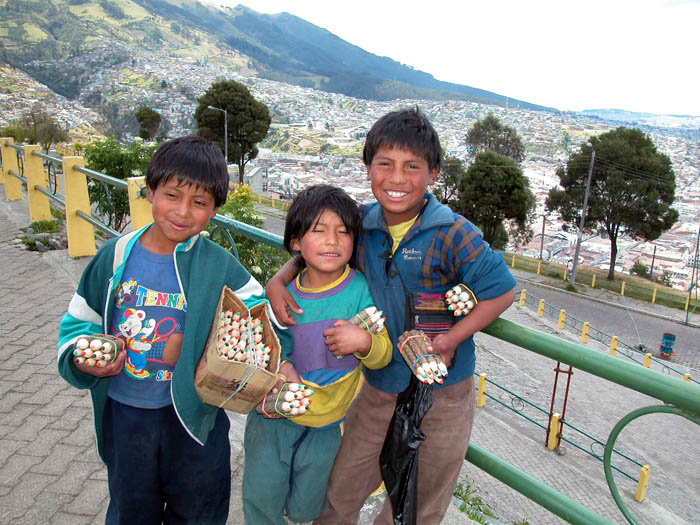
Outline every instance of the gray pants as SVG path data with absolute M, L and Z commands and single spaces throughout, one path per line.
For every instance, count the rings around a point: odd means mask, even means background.
M 365 382 L 359 394 L 348 411 L 343 439 L 330 476 L 324 513 L 313 524 L 356 524 L 362 507 L 366 499 L 382 482 L 379 463 L 379 457 L 386 433 L 394 411 L 397 396 L 377 389 Z M 456 485 L 468 446 L 474 415 L 475 390 L 473 377 L 460 383 L 436 390 L 434 404 L 422 421 L 421 429 L 427 437 L 419 449 L 418 510 L 418 522 L 422 525 L 439 524 L 446 512 Z M 384 507 L 374 524 L 393 524 L 391 501 L 387 498 Z

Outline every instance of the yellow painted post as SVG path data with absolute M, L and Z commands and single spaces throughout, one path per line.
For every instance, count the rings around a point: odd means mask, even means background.
M 650 474 L 650 466 L 645 464 L 641 469 L 638 484 L 638 486 L 635 498 L 636 502 L 642 502 L 645 500 L 647 492 Z
M 587 343 L 589 338 L 590 323 L 588 322 L 584 322 L 583 324 L 581 338 L 582 343 Z
M 63 168 L 65 189 L 66 213 L 66 223 L 68 242 L 68 253 L 70 257 L 93 256 L 96 251 L 93 225 L 77 215 L 77 211 L 82 211 L 87 214 L 91 213 L 86 175 L 73 168 L 84 166 L 84 158 L 76 156 L 63 157 Z
M 547 448 L 553 451 L 558 447 L 559 441 L 559 436 L 561 429 L 561 416 L 558 412 L 551 415 L 550 428 L 547 443 Z
M 487 380 L 486 382 L 487 374 L 482 372 L 479 376 L 479 381 L 478 394 L 476 406 L 481 407 L 485 406 L 486 402 L 486 398 L 485 394 L 487 386 Z
M 593 274 L 592 277 L 591 287 L 594 288 L 595 288 L 597 274 Z
M 521 292 L 520 297 L 519 306 L 525 306 L 526 302 L 526 289 L 522 289 Z
M 646 353 L 645 356 L 643 364 L 644 367 L 650 368 L 651 363 L 652 359 L 652 354 L 650 353 Z
M 651 303 L 655 303 L 657 294 L 657 288 L 654 288 L 653 291 Z
M 566 281 L 568 277 L 568 268 L 566 265 L 564 268 L 563 280 Z
M 541 273 L 541 261 L 538 261 L 537 268 L 537 275 L 540 275 Z
M 512 256 L 511 267 L 514 268 L 515 268 L 516 262 L 516 257 L 514 253 Z
M 616 354 L 618 343 L 618 336 L 613 336 L 611 340 L 610 348 L 609 352 L 611 356 L 616 356 Z
M 16 150 L 10 144 L 14 143 L 13 138 L 0 138 L 1 152 L 3 171 L 5 175 L 5 195 L 7 200 L 23 200 L 22 184 L 21 180 L 14 176 L 9 174 L 10 169 L 15 173 L 19 173 L 19 168 L 17 159 Z
M 690 382 L 691 380 L 691 375 L 690 373 L 686 373 L 683 378 L 686 381 Z
M 151 203 L 146 196 L 141 196 L 141 190 L 146 188 L 145 177 L 141 176 L 138 177 L 131 177 L 127 178 L 128 186 L 128 194 L 130 210 L 131 224 L 133 230 L 139 229 L 144 226 L 153 222 L 152 209 Z
M 542 317 L 544 313 L 545 304 L 545 300 L 544 299 L 540 299 L 538 310 L 538 317 Z
M 622 281 L 621 288 L 621 292 L 620 292 L 623 297 L 625 295 L 625 291 L 626 281 Z
M 566 310 L 561 308 L 558 323 L 558 328 L 562 330 L 565 326 Z
M 689 309 L 689 305 L 691 297 L 691 292 L 689 292 L 688 296 L 687 296 L 685 304 L 685 309 L 683 310 L 687 311 Z
M 48 181 L 45 176 L 45 172 L 42 159 L 32 153 L 35 152 L 41 152 L 40 145 L 28 145 L 24 147 L 25 158 L 24 161 L 24 174 L 27 179 L 27 192 L 29 204 L 30 219 L 32 222 L 52 219 L 51 218 L 49 199 L 45 194 L 35 189 L 35 185 L 48 190 Z

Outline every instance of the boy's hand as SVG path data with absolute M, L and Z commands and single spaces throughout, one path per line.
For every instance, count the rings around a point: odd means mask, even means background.
M 300 376 L 291 362 L 286 361 L 281 364 L 279 369 L 279 373 L 283 374 L 286 378 L 286 382 L 297 383 L 302 384 L 302 380 Z M 272 394 L 277 394 L 280 390 L 285 381 L 284 379 L 280 379 L 275 385 L 272 390 Z
M 127 351 L 123 348 L 118 354 L 115 360 L 110 364 L 104 367 L 89 366 L 89 365 L 78 363 L 73 359 L 73 365 L 78 370 L 84 373 L 97 377 L 104 377 L 115 376 L 121 372 L 125 363 Z
M 445 367 L 450 367 L 459 342 L 455 342 L 449 333 L 446 333 L 437 335 L 432 341 L 432 351 L 437 354 L 441 355 L 445 363 Z
M 323 332 L 329 350 L 339 359 L 357 352 L 364 356 L 368 354 L 370 350 L 372 342 L 372 338 L 370 333 L 346 320 L 337 320 L 333 326 Z
M 303 310 L 298 305 L 289 291 L 279 278 L 272 277 L 268 283 L 266 289 L 266 296 L 278 321 L 283 325 L 288 326 L 293 326 L 297 324 L 292 313 L 303 314 Z

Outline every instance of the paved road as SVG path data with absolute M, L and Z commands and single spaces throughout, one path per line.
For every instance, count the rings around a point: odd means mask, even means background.
M 26 202 L 7 202 L 0 195 L 0 263 L 5 273 L 0 283 L 0 513 L 0 523 L 102 523 L 108 500 L 105 469 L 95 454 L 89 400 L 85 394 L 69 386 L 57 374 L 55 362 L 56 331 L 86 260 L 69 260 L 65 251 L 40 254 L 26 251 L 15 239 L 20 235 L 19 226 L 28 224 Z M 631 457 L 651 465 L 652 473 L 648 499 L 640 505 L 632 500 L 637 485 L 617 475 L 623 495 L 640 523 L 700 523 L 700 457 L 698 427 L 678 417 L 651 416 L 631 425 L 618 440 L 618 447 Z M 624 523 L 606 488 L 601 463 L 568 443 L 562 446 L 563 456 L 550 452 L 543 446 L 545 431 L 492 401 L 478 411 L 472 440 L 614 521 Z M 554 362 L 482 334 L 476 337 L 479 351 L 478 370 L 487 372 L 490 378 L 545 408 L 550 405 Z M 659 404 L 652 399 L 622 389 L 584 373 L 575 372 L 567 410 L 567 422 L 603 440 L 620 417 L 640 405 Z M 480 496 L 504 521 L 527 520 L 532 524 L 561 523 L 557 518 L 465 462 L 461 480 L 478 488 Z M 240 484 L 243 463 L 242 444 L 243 415 L 231 414 L 232 467 L 233 493 L 229 523 L 241 523 Z M 503 316 L 516 322 L 573 339 L 578 337 L 556 330 L 549 321 L 538 319 L 531 311 L 514 306 Z M 361 523 L 370 523 L 381 499 L 375 497 L 365 508 Z M 444 523 L 469 523 L 469 519 L 452 508 Z M 568 426 L 563 434 L 589 448 L 584 439 Z M 511 405 L 510 395 L 489 386 L 489 392 Z M 524 412 L 539 422 L 544 418 L 529 406 Z M 637 477 L 638 466 L 620 465 Z

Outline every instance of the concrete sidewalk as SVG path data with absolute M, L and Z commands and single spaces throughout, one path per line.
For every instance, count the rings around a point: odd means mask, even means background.
M 62 381 L 56 370 L 57 328 L 88 259 L 70 260 L 65 250 L 42 254 L 27 251 L 17 239 L 29 221 L 26 201 L 8 202 L 0 195 L 0 263 L 4 271 L 0 289 L 0 523 L 57 524 L 103 523 L 108 500 L 106 470 L 95 453 L 89 397 Z M 637 483 L 615 475 L 623 497 L 640 523 L 700 523 L 700 447 L 696 425 L 677 417 L 651 416 L 643 424 L 633 424 L 618 440 L 617 448 L 653 467 L 648 499 L 640 504 L 633 501 Z M 571 445 L 563 443 L 559 455 L 544 448 L 544 430 L 491 400 L 478 412 L 471 440 L 617 523 L 625 523 L 606 486 L 601 462 Z M 482 334 L 477 337 L 478 352 L 477 370 L 517 394 L 548 410 L 552 391 L 554 362 Z M 660 402 L 626 390 L 579 371 L 573 376 L 566 421 L 605 441 L 614 423 L 634 408 Z M 465 462 L 460 481 L 471 486 L 504 523 L 527 520 L 531 524 L 563 523 L 557 517 Z M 245 416 L 230 413 L 231 423 L 233 493 L 228 523 L 242 523 L 240 489 L 243 465 L 242 437 Z M 516 305 L 503 317 L 566 338 L 573 338 Z M 503 403 L 546 425 L 546 417 L 509 394 L 490 385 L 489 392 Z M 381 497 L 370 500 L 363 511 L 362 523 L 371 523 L 381 503 Z M 455 507 L 451 507 L 444 524 L 472 523 Z M 564 435 L 601 454 L 600 449 L 582 439 L 569 427 Z M 620 465 L 636 477 L 638 465 Z

